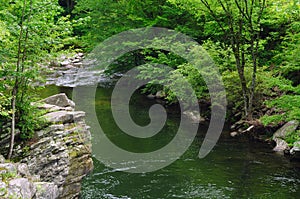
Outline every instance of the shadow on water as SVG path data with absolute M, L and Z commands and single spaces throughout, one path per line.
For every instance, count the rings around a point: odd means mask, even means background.
M 130 198 L 135 199 L 148 198 L 155 199 L 178 198 L 193 198 L 200 199 L 205 198 L 209 199 L 214 198 L 262 198 L 271 199 L 299 198 L 300 194 L 300 170 L 299 165 L 291 163 L 283 157 L 274 153 L 267 147 L 259 143 L 254 143 L 246 139 L 238 141 L 228 136 L 228 132 L 224 131 L 222 136 L 213 150 L 208 156 L 203 159 L 197 158 L 198 153 L 204 136 L 206 132 L 206 126 L 200 126 L 198 135 L 190 147 L 181 158 L 169 166 L 155 172 L 140 174 L 134 174 L 117 171 L 107 167 L 96 159 L 94 159 L 95 170 L 84 179 L 81 199 L 99 198 L 108 199 L 126 199 Z M 152 138 L 140 140 L 124 135 L 113 121 L 110 108 L 110 94 L 113 89 L 107 88 L 98 88 L 96 96 L 96 110 L 98 118 L 102 118 L 100 122 L 107 136 L 118 146 L 128 150 L 134 151 L 145 152 L 158 149 L 171 141 L 178 127 L 180 120 L 177 114 L 168 114 L 168 119 L 164 128 L 160 133 Z M 149 123 L 148 110 L 154 100 L 150 100 L 141 95 L 135 94 L 131 101 L 131 114 L 136 123 L 142 125 Z M 72 89 L 68 88 L 49 86 L 40 94 L 43 98 L 53 94 L 64 92 L 70 97 L 72 96 Z

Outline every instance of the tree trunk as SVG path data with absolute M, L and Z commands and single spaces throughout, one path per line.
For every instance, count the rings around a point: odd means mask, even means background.
M 247 92 L 248 90 L 246 80 L 244 73 L 244 68 L 241 64 L 241 61 L 239 56 L 235 56 L 236 61 L 236 65 L 239 77 L 239 78 L 241 85 L 243 98 L 244 104 L 245 117 L 248 117 L 248 109 L 249 111 L 248 106 L 249 108 L 248 99 Z
M 16 104 L 16 99 L 15 95 L 13 95 L 12 104 L 12 118 L 11 133 L 10 145 L 9 150 L 7 157 L 7 159 L 11 159 L 11 158 L 13 151 L 14 144 L 15 132 L 15 120 Z M 14 94 L 16 92 L 15 88 L 14 90 Z
M 257 64 L 258 49 L 259 41 L 259 36 L 257 33 L 257 39 L 253 38 L 251 40 L 251 44 L 252 62 L 253 68 L 252 81 L 250 91 L 249 103 L 248 112 L 249 112 L 248 119 L 251 120 L 253 119 L 253 101 L 255 93 L 256 84 L 256 80 Z M 255 37 L 256 37 L 256 35 L 252 36 Z M 256 44 L 255 42 L 256 39 Z
M 11 136 L 9 150 L 7 157 L 7 159 L 10 159 L 12 155 L 13 151 L 15 135 L 16 119 L 16 115 L 17 111 L 16 108 L 16 104 L 19 86 L 20 82 L 19 83 L 18 73 L 20 73 L 21 67 L 22 57 L 21 59 L 22 49 L 21 51 L 22 45 L 23 34 L 24 28 L 23 30 L 23 25 L 25 14 L 26 4 L 26 0 L 24 0 L 22 14 L 21 22 L 20 27 L 20 31 L 18 45 L 17 59 L 16 70 L 16 76 L 14 86 L 12 92 L 12 100 L 11 104 L 12 110 L 12 117 L 11 132 Z

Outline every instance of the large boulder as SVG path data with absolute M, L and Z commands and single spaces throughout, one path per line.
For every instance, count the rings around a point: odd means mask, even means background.
M 71 107 L 75 107 L 75 103 L 69 99 L 68 98 L 65 93 L 59 93 L 61 94 L 54 95 L 49 97 L 45 99 L 40 101 L 40 102 L 52 105 L 55 105 L 61 107 L 66 107 L 70 106 Z
M 272 150 L 282 152 L 288 149 L 288 145 L 285 141 L 284 139 L 285 139 L 287 134 L 296 130 L 299 125 L 299 121 L 294 120 L 289 122 L 288 122 L 274 133 L 272 140 L 275 141 L 276 145 Z

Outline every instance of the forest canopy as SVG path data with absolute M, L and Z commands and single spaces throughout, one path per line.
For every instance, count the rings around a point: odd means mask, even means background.
M 147 0 L 143 1 L 137 0 L 45 0 L 41 1 L 33 0 L 0 0 L 0 125 L 4 126 L 9 121 L 15 121 L 17 128 L 21 129 L 21 134 L 24 139 L 31 138 L 33 130 L 39 126 L 34 117 L 35 111 L 30 104 L 34 99 L 37 88 L 33 86 L 33 82 L 40 81 L 41 77 L 39 72 L 44 64 L 55 58 L 58 54 L 76 51 L 90 52 L 93 48 L 106 39 L 121 32 L 133 29 L 147 27 L 161 27 L 171 29 L 187 35 L 202 45 L 213 59 L 220 71 L 226 89 L 228 104 L 228 121 L 236 121 L 241 119 L 252 120 L 257 120 L 265 125 L 278 125 L 291 120 L 300 120 L 300 55 L 300 0 Z M 124 55 L 107 69 L 107 73 L 122 72 L 145 63 L 158 63 L 167 65 L 174 69 L 175 73 L 182 74 L 191 83 L 199 101 L 209 101 L 209 94 L 206 85 L 198 71 L 184 59 L 173 53 L 155 49 L 146 49 L 131 52 Z M 162 91 L 165 95 L 165 100 L 170 104 L 178 102 L 175 95 L 167 88 L 162 87 L 159 83 L 149 84 L 141 91 L 148 94 Z M 154 76 L 155 72 L 140 66 L 141 79 Z

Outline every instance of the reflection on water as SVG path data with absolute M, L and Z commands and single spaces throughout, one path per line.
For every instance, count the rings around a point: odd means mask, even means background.
M 272 199 L 299 198 L 300 194 L 300 176 L 299 167 L 295 163 L 291 163 L 283 157 L 275 154 L 268 148 L 258 143 L 254 143 L 247 140 L 239 141 L 229 137 L 226 133 L 221 137 L 213 151 L 204 159 L 198 159 L 197 157 L 203 137 L 205 133 L 205 127 L 199 127 L 199 134 L 187 152 L 178 160 L 169 166 L 156 172 L 137 174 L 126 173 L 119 170 L 108 168 L 94 158 L 95 170 L 84 179 L 81 199 L 101 198 L 106 199 L 132 199 L 151 198 L 155 199 L 178 198 L 195 198 L 199 199 L 224 198 L 261 198 Z M 110 97 L 111 89 L 105 88 L 99 88 L 96 95 L 96 111 L 101 121 L 101 125 L 109 138 L 119 146 L 128 150 L 135 151 L 142 150 L 144 152 L 155 150 L 163 146 L 173 138 L 178 126 L 180 118 L 175 114 L 169 114 L 167 122 L 162 132 L 152 138 L 140 140 L 124 135 L 113 121 L 110 109 Z M 136 123 L 142 125 L 149 123 L 148 108 L 154 102 L 136 94 L 131 101 L 131 114 Z M 71 90 L 66 88 L 49 87 L 42 93 L 43 97 L 60 92 L 66 92 L 71 98 Z

